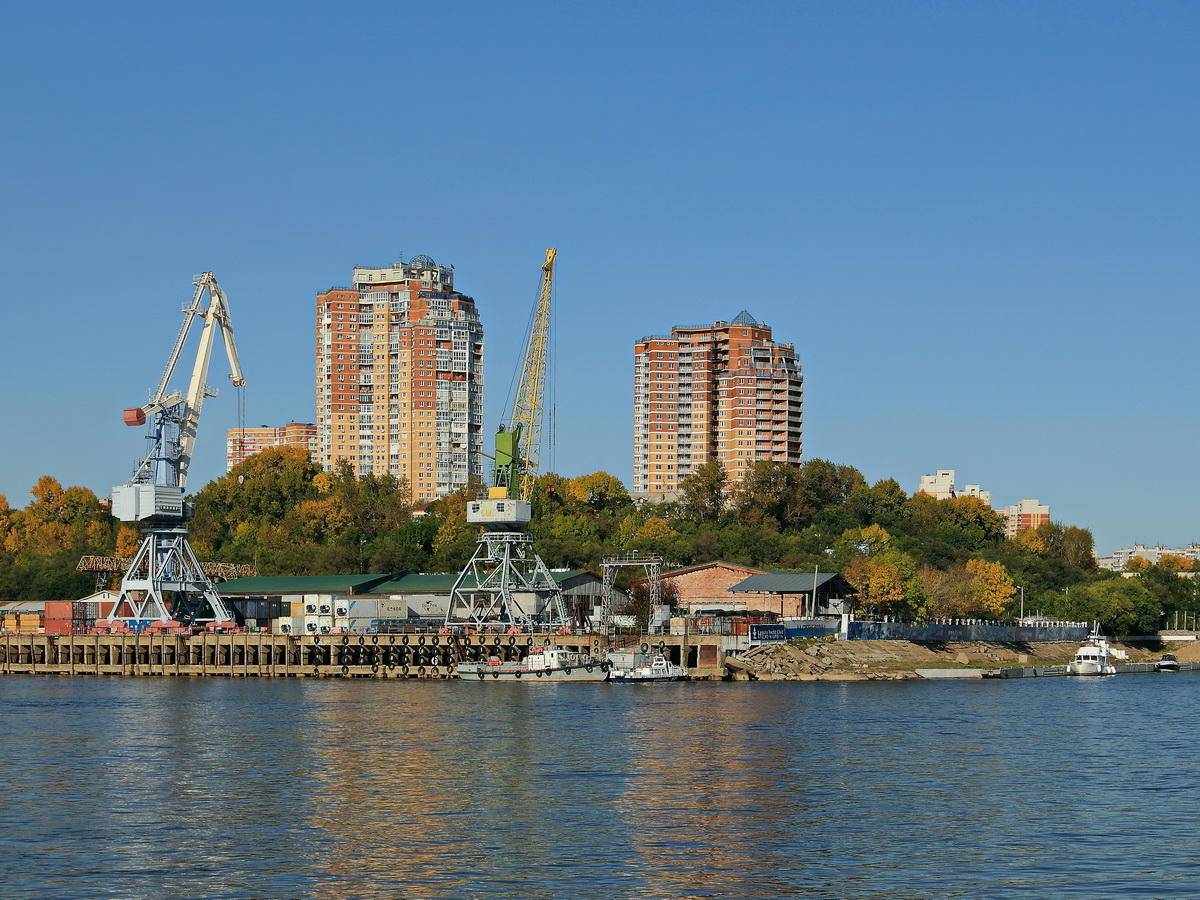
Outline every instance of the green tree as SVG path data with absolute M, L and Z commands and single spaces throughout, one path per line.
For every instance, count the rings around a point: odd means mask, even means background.
M 685 477 L 680 484 L 679 506 L 683 516 L 697 523 L 719 524 L 724 515 L 727 478 L 723 465 L 719 459 L 713 459 L 701 465 L 694 473 Z

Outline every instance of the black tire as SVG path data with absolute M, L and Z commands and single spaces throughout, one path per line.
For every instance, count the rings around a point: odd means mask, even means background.
M 371 639 L 371 643 L 376 646 L 379 642 L 379 640 L 377 635 L 373 635 Z
M 481 671 L 477 673 L 478 675 L 478 679 L 480 680 L 484 680 L 485 676 L 484 672 Z
M 498 635 L 493 638 L 493 646 L 499 646 L 501 642 L 501 640 L 499 636 Z
M 535 672 L 537 678 L 538 677 L 543 677 L 543 672 L 539 670 Z
M 406 646 L 409 645 L 409 638 L 407 634 L 402 636 L 401 641 L 402 645 Z
M 341 644 L 344 646 L 349 644 L 349 637 L 347 636 L 343 636 L 341 640 Z
M 567 674 L 571 674 L 572 672 L 572 668 L 568 666 L 567 666 L 563 669 L 566 675 Z
M 592 665 L 588 665 L 584 668 L 586 672 L 590 673 L 594 670 Z
M 516 640 L 515 636 L 510 636 L 508 640 L 509 647 L 510 646 L 515 646 L 516 642 Z
M 378 673 L 379 669 L 379 665 L 377 664 L 373 664 L 371 668 L 372 672 L 374 673 Z
M 516 678 L 519 679 L 521 678 L 523 673 L 519 671 L 518 671 L 514 673 Z
M 533 644 L 533 637 L 531 636 L 526 639 L 526 646 L 532 646 Z
M 493 672 L 492 675 L 493 679 L 498 679 L 499 675 L 499 673 L 497 672 Z
M 314 645 L 319 645 L 320 643 L 320 639 L 319 635 L 314 635 L 313 637 L 313 641 Z
M 418 645 L 424 646 L 426 642 L 425 636 L 421 634 L 418 638 Z
M 320 670 L 319 666 L 314 666 L 313 673 L 314 676 L 319 677 L 321 673 Z
M 648 643 L 644 642 L 640 644 L 640 650 L 643 654 L 649 652 L 650 646 Z
M 433 677 L 439 677 L 440 673 L 438 667 L 435 665 L 430 668 L 429 673 Z
M 388 643 L 392 645 L 394 645 L 396 641 L 395 640 L 395 635 L 389 635 L 388 639 Z
M 389 672 L 394 671 L 397 665 L 393 662 L 387 664 L 387 669 L 388 667 Z
M 346 677 L 349 673 L 349 667 L 346 665 L 342 665 L 341 670 L 341 674 Z
M 664 653 L 666 645 L 664 641 L 660 640 L 657 648 L 660 654 Z

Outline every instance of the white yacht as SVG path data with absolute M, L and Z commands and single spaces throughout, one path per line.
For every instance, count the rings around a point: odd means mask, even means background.
M 669 661 L 664 655 L 657 653 L 651 656 L 646 654 L 622 653 L 609 654 L 609 661 L 612 666 L 610 680 L 616 682 L 667 682 L 684 680 L 687 676 L 687 668 Z
M 1068 667 L 1067 674 L 1072 675 L 1116 675 L 1116 666 L 1111 660 L 1116 658 L 1125 659 L 1128 655 L 1123 651 L 1110 647 L 1106 639 L 1097 629 L 1090 636 L 1088 642 L 1080 647 Z

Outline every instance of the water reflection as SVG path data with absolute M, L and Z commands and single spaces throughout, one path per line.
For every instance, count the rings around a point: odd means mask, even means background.
M 1200 675 L 1002 683 L 547 685 L 190 679 L 4 679 L 0 710 L 7 802 L 0 809 L 0 877 L 5 897 L 615 898 L 850 897 L 1190 896 L 1197 871 L 1190 849 L 1191 744 L 1198 714 L 1192 700 Z

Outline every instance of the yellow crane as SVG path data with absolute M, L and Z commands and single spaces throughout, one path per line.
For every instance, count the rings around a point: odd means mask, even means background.
M 506 489 L 507 497 L 527 501 L 531 499 L 533 485 L 539 473 L 540 454 L 550 325 L 554 266 L 557 252 L 555 248 L 548 248 L 543 265 L 539 293 L 508 428 L 502 425 L 496 439 L 496 468 L 494 482 L 496 488 Z

